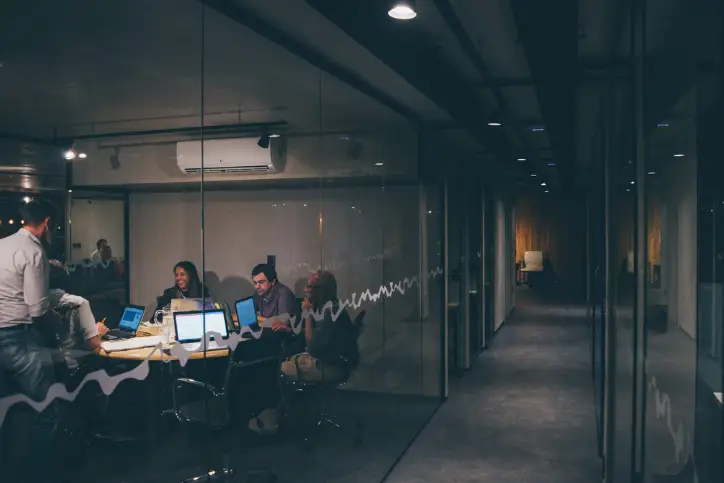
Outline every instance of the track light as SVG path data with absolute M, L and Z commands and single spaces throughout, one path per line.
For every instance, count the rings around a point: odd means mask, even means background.
M 258 142 L 258 146 L 265 149 L 268 149 L 270 144 L 270 136 L 266 134 L 265 134 L 260 137 L 260 138 Z
M 415 0 L 393 0 L 389 2 L 388 16 L 398 20 L 409 20 L 414 19 L 417 15 L 415 7 Z
M 84 152 L 80 152 L 76 150 L 74 142 L 62 152 L 63 158 L 69 161 L 77 158 L 82 159 L 86 159 L 88 155 Z

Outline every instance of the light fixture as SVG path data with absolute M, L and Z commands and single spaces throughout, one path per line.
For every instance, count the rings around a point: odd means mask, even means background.
M 517 161 L 522 162 L 526 161 L 526 158 L 518 158 Z
M 26 204 L 30 202 L 32 198 L 28 197 L 30 196 L 25 196 L 23 199 L 23 200 Z
M 534 173 L 533 172 L 530 176 L 532 177 L 536 177 L 538 175 Z
M 541 186 L 547 186 L 547 183 L 543 182 L 542 184 L 541 182 Z
M 260 138 L 257 143 L 259 147 L 266 149 L 268 149 L 270 144 L 270 136 L 266 134 L 265 134 L 260 137 Z
M 64 159 L 69 160 L 69 161 L 75 159 L 77 154 L 75 150 L 72 146 L 71 148 L 67 149 L 63 152 L 63 155 Z
M 672 156 L 676 157 L 684 157 L 684 154 L 680 153 L 677 153 Z
M 14 224 L 14 220 L 12 219 L 10 219 L 9 222 L 9 224 L 12 224 L 10 225 Z
M 661 128 L 665 127 L 669 127 L 669 124 L 667 123 L 659 123 L 658 122 L 657 127 Z
M 273 134 L 269 134 L 269 138 L 279 138 L 280 136 L 280 134 L 276 133 L 271 133 Z
M 549 193 L 549 190 L 545 190 L 544 193 Z
M 85 152 L 82 152 L 78 153 L 78 158 L 81 159 L 85 159 L 87 158 L 87 154 Z
M 530 129 L 532 130 L 530 131 L 535 132 L 541 132 L 545 131 L 545 128 L 543 127 L 534 127 Z
M 635 181 L 631 181 L 630 184 L 633 185 L 635 184 Z
M 556 165 L 556 163 L 554 162 L 549 162 L 547 165 L 550 167 L 555 167 Z
M 414 19 L 417 15 L 415 7 L 415 0 L 394 0 L 390 2 L 388 14 L 391 17 L 398 20 L 409 20 Z
M 499 127 L 503 125 L 499 122 L 492 121 L 494 122 L 488 122 L 487 125 L 493 127 Z
M 377 162 L 376 161 L 375 166 L 382 166 L 385 164 L 382 162 Z
M 21 224 L 24 224 L 25 223 L 24 220 L 21 220 Z
M 654 171 L 650 171 L 646 174 L 650 175 L 654 175 L 657 173 Z

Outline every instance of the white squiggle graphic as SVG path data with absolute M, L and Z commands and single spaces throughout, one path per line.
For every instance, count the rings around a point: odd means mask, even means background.
M 672 418 L 673 411 L 671 407 L 671 398 L 667 393 L 663 393 L 658 387 L 656 377 L 652 376 L 649 381 L 648 386 L 648 392 L 653 397 L 657 419 L 665 419 L 666 425 L 669 433 L 672 438 L 674 446 L 676 463 L 684 463 L 691 453 L 691 439 L 684 429 L 680 420 L 674 429 Z
M 110 395 L 121 382 L 128 379 L 142 380 L 147 378 L 149 371 L 149 359 L 158 351 L 164 354 L 160 344 L 153 348 L 148 357 L 142 361 L 140 365 L 132 370 L 115 376 L 109 376 L 105 370 L 96 371 L 87 375 L 75 390 L 69 393 L 63 384 L 55 383 L 49 389 L 45 399 L 41 402 L 36 402 L 24 395 L 14 395 L 0 399 L 0 426 L 2 426 L 6 414 L 14 404 L 26 403 L 40 413 L 56 399 L 73 401 L 84 385 L 94 380 L 98 382 L 105 395 Z M 328 302 L 319 310 L 304 310 L 299 318 L 289 314 L 282 314 L 273 318 L 272 320 L 288 321 L 292 331 L 296 334 L 300 334 L 303 328 L 303 319 L 310 317 L 317 321 L 324 320 L 325 312 L 329 311 L 333 321 L 336 321 L 346 307 L 358 308 L 367 301 L 376 302 L 383 296 L 390 298 L 396 291 L 403 295 L 406 291 L 419 283 L 419 278 L 416 276 L 380 286 L 376 293 L 372 293 L 369 289 L 359 295 L 353 293 L 351 297 L 339 303 L 336 308 L 334 302 Z M 245 340 L 245 334 L 250 334 L 253 339 L 259 339 L 262 335 L 266 323 L 253 330 L 250 326 L 243 326 L 239 333 L 231 333 L 228 339 L 222 340 L 221 334 L 209 331 L 204 337 L 207 348 L 213 337 L 219 347 L 227 347 L 232 351 L 236 349 L 237 345 Z M 181 365 L 185 366 L 191 355 L 199 351 L 190 351 L 180 344 L 174 344 L 169 351 L 170 355 L 178 358 Z M 428 272 L 427 276 L 431 279 L 443 275 L 443 270 L 440 266 Z M 168 363 L 173 359 L 162 357 L 162 361 Z M 197 348 L 201 348 L 202 341 Z

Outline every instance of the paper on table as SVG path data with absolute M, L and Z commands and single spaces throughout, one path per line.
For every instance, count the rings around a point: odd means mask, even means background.
M 161 343 L 161 336 L 151 336 L 149 337 L 138 337 L 129 339 L 109 341 L 105 341 L 101 343 L 101 347 L 108 353 L 112 352 L 130 350 L 156 346 Z

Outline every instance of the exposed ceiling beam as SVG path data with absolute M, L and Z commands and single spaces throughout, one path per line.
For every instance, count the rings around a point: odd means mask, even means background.
M 511 0 L 511 5 L 520 40 L 533 78 L 542 114 L 546 122 L 546 128 L 557 157 L 564 183 L 570 185 L 574 177 L 576 149 L 576 86 L 578 27 L 578 0 L 561 0 L 556 3 L 556 8 L 552 9 L 549 3 L 538 0 Z
M 433 3 L 455 37 L 459 45 L 470 61 L 477 70 L 483 81 L 492 80 L 494 77 L 489 67 L 485 64 L 476 47 L 456 13 L 453 7 L 448 0 L 438 0 Z M 502 122 L 507 125 L 511 122 L 511 112 L 506 100 L 498 86 L 492 85 L 489 88 L 497 104 L 498 114 Z M 516 125 L 512 125 L 513 131 L 519 142 L 523 147 L 524 151 L 523 155 L 536 159 L 538 154 L 528 144 L 520 126 Z
M 198 0 L 202 3 L 278 45 L 301 58 L 317 68 L 329 74 L 392 110 L 413 124 L 421 124 L 423 121 L 417 113 L 385 92 L 371 85 L 359 75 L 328 59 L 321 54 L 298 41 L 280 29 L 260 17 L 252 11 L 234 2 L 227 0 Z
M 452 73 L 456 70 L 447 57 L 437 48 L 418 22 L 396 22 L 389 18 L 383 2 L 374 0 L 348 2 L 335 0 L 306 0 L 308 4 L 332 22 L 450 115 L 456 123 L 470 131 L 479 142 L 498 155 L 501 160 L 508 161 L 515 156 L 502 128 L 486 126 L 487 117 L 492 114 L 491 109 L 483 104 L 468 83 Z

